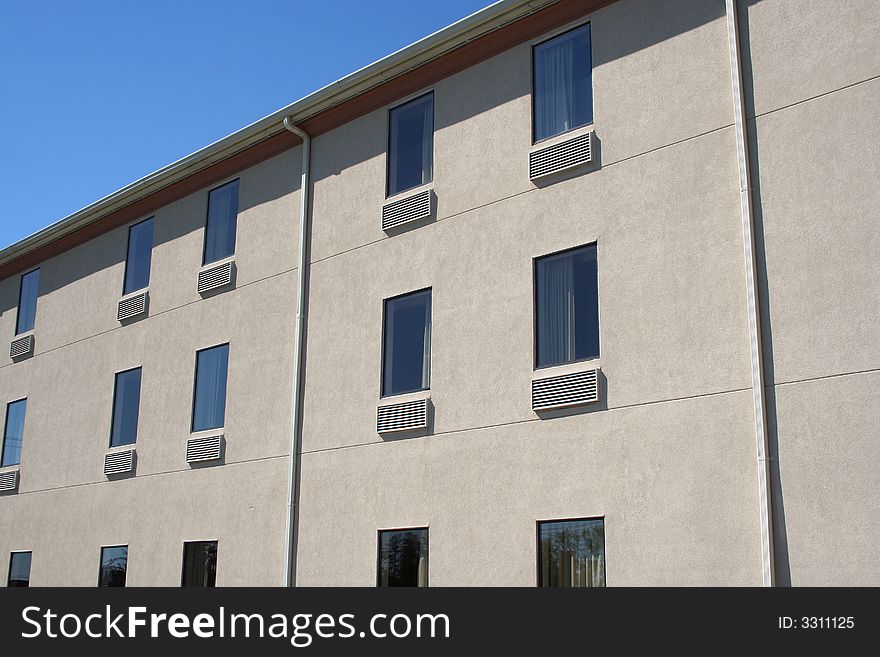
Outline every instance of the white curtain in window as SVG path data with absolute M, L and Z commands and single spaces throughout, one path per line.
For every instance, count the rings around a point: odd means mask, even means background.
M 558 567 L 559 581 L 557 585 L 563 587 L 605 587 L 604 554 L 578 555 L 577 551 L 562 550 L 559 553 L 559 562 Z
M 428 587 L 428 559 L 427 554 L 422 554 L 419 556 L 418 567 L 418 572 L 417 587 Z
M 218 428 L 224 426 L 227 380 L 228 352 L 228 344 L 200 352 L 198 359 L 195 410 L 193 425 L 194 431 Z
M 426 291 L 386 301 L 383 396 L 430 388 L 431 310 L 431 292 Z
M 573 361 L 573 321 L 574 305 L 573 301 L 574 261 L 569 257 L 561 257 L 541 262 L 538 274 L 538 321 L 538 340 L 539 364 L 552 364 Z
M 433 147 L 433 94 L 429 94 L 425 99 L 423 122 L 422 145 L 421 149 L 422 159 L 422 174 L 421 183 L 425 184 L 432 181 Z
M 392 110 L 390 117 L 390 137 L 388 194 L 392 195 L 432 181 L 433 151 L 433 94 L 429 94 Z
M 568 131 L 573 128 L 574 108 L 574 94 L 573 86 L 575 59 L 575 33 L 571 33 L 539 47 L 536 52 L 536 136 L 539 140 Z
M 224 425 L 225 397 L 226 385 L 225 376 L 215 368 L 212 368 L 211 374 L 205 382 L 203 390 L 203 412 L 206 424 L 206 428 L 218 428 Z
M 431 348 L 431 296 L 428 294 L 425 303 L 425 314 L 424 345 L 422 363 L 422 386 L 425 390 L 430 388 L 430 370 Z
M 228 257 L 234 253 L 236 225 L 238 208 L 238 181 L 233 182 L 211 191 L 209 197 L 208 219 L 206 228 L 204 260 L 205 264 Z

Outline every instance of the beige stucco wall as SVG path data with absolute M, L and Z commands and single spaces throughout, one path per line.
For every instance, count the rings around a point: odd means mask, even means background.
M 390 236 L 379 228 L 385 187 L 388 106 L 315 138 L 312 152 L 312 232 L 296 574 L 298 585 L 375 585 L 377 529 L 429 525 L 431 585 L 534 585 L 537 520 L 605 516 L 608 585 L 760 585 L 760 538 L 742 235 L 724 2 L 621 0 L 591 15 L 597 166 L 538 187 L 527 178 L 531 128 L 530 43 L 522 44 L 435 84 L 434 165 L 437 220 Z M 183 540 L 219 539 L 218 585 L 279 585 L 282 580 L 301 151 L 296 148 L 241 173 L 235 288 L 203 299 L 195 292 L 209 189 L 156 209 L 149 317 L 120 327 L 114 316 L 122 288 L 127 226 L 43 263 L 36 326 L 36 355 L 14 365 L 0 348 L 0 403 L 29 397 L 19 492 L 0 496 L 0 569 L 12 550 L 33 550 L 32 584 L 94 585 L 101 545 L 129 543 L 129 584 L 174 586 L 179 582 Z M 880 294 L 877 273 L 880 149 L 871 119 L 880 99 L 880 8 L 873 2 L 804 3 L 793 0 L 741 2 L 747 106 L 751 137 L 780 583 L 807 584 L 880 584 L 873 558 L 878 534 L 878 383 Z M 533 369 L 533 258 L 591 242 L 597 242 L 601 357 L 589 363 L 541 371 L 541 375 L 601 367 L 603 400 L 593 407 L 539 417 L 528 406 Z M 431 399 L 435 411 L 430 434 L 387 441 L 374 431 L 380 392 L 383 299 L 426 287 L 433 288 Z M 191 469 L 185 462 L 196 350 L 228 341 L 231 345 L 224 465 Z M 114 372 L 143 366 L 137 477 L 107 482 L 101 469 L 108 442 Z M 19 282 L 0 280 L 0 346 L 12 340 Z
M 316 139 L 313 253 L 310 288 L 298 574 L 300 584 L 375 585 L 377 529 L 429 525 L 431 585 L 535 585 L 535 522 L 545 519 L 605 516 L 608 584 L 760 584 L 760 553 L 741 231 L 723 6 L 681 1 L 665 12 L 652 3 L 618 2 L 592 16 L 595 130 L 601 145 L 600 168 L 539 188 L 528 180 L 527 163 L 531 143 L 530 44 L 523 44 L 435 85 L 434 189 L 437 196 L 437 221 L 388 237 L 379 229 L 384 192 L 387 108 Z M 596 241 L 598 249 L 601 358 L 584 366 L 600 366 L 606 379 L 606 398 L 597 408 L 539 420 L 528 405 L 533 368 L 532 270 L 534 257 Z M 385 441 L 374 430 L 380 388 L 382 299 L 424 287 L 433 288 L 431 398 L 435 411 L 432 435 Z M 341 166 L 354 135 L 370 144 L 357 154 L 368 158 Z
M 116 305 L 121 295 L 128 227 L 120 228 L 42 264 L 35 330 L 36 355 L 12 364 L 5 349 L 0 359 L 0 402 L 28 397 L 18 493 L 0 496 L 0 552 L 31 549 L 33 584 L 92 585 L 96 582 L 100 545 L 128 543 L 130 551 L 128 582 L 133 585 L 178 585 L 183 540 L 219 539 L 218 585 L 278 585 L 282 582 L 285 512 L 295 290 L 300 151 L 295 149 L 242 172 L 236 246 L 236 287 L 202 298 L 195 289 L 201 263 L 208 188 L 155 211 L 149 317 L 121 325 L 116 320 Z M 223 465 L 190 468 L 184 458 L 190 431 L 196 350 L 226 342 L 230 345 Z M 109 481 L 103 474 L 103 456 L 108 451 L 115 372 L 142 366 L 136 477 Z M 19 281 L 17 277 L 0 282 L 0 335 L 6 345 L 13 337 Z
M 764 240 L 765 281 L 763 286 L 765 353 L 773 438 L 778 445 L 775 475 L 777 556 L 780 583 L 799 585 L 880 585 L 880 571 L 873 556 L 880 541 L 880 528 L 874 520 L 880 515 L 880 479 L 875 465 L 880 461 L 880 405 L 877 393 L 880 368 L 880 283 L 877 260 L 880 249 L 880 144 L 875 125 L 876 109 L 880 104 L 880 4 L 867 0 L 804 3 L 793 0 L 764 0 L 743 8 L 742 15 L 749 29 L 750 49 L 744 64 L 747 79 L 753 80 L 753 97 L 747 100 L 755 163 L 755 200 Z

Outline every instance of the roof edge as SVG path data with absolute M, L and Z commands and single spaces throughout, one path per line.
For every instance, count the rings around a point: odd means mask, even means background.
M 345 103 L 490 33 L 560 2 L 560 0 L 500 0 L 493 4 L 343 77 L 209 145 L 137 180 L 5 248 L 0 251 L 0 270 L 2 279 L 15 273 L 16 261 L 69 235 L 191 176 L 273 138 L 287 141 L 263 149 L 273 155 L 296 146 L 301 141 L 283 128 L 282 120 L 289 115 L 295 124 L 303 123 Z M 584 3 L 584 13 L 591 11 L 590 5 L 609 4 L 605 2 Z M 32 266 L 23 261 L 20 271 Z

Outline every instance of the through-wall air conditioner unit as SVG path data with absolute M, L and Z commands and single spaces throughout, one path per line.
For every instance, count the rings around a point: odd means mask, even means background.
M 598 369 L 592 369 L 575 373 L 533 380 L 531 392 L 532 398 L 532 410 L 537 411 L 545 411 L 599 402 Z
M 18 470 L 12 470 L 0 473 L 0 491 L 12 491 L 16 489 L 18 485 Z
M 133 471 L 135 458 L 135 449 L 118 451 L 107 453 L 104 458 L 104 476 L 110 476 L 128 473 Z
M 146 313 L 148 302 L 148 293 L 146 290 L 125 297 L 118 302 L 117 313 L 117 321 L 121 322 Z
M 581 166 L 593 163 L 593 132 L 588 132 L 567 140 L 548 146 L 534 150 L 529 153 L 529 175 L 531 180 L 536 180 Z
M 187 440 L 186 451 L 186 462 L 191 463 L 218 460 L 222 457 L 224 439 L 223 435 L 210 436 L 191 438 Z
M 381 434 L 411 430 L 426 429 L 428 425 L 428 408 L 430 400 L 427 398 L 388 405 L 379 406 L 377 416 L 377 432 Z
M 34 346 L 34 337 L 32 333 L 14 339 L 11 343 L 10 352 L 10 357 L 13 359 L 19 358 L 33 354 Z
M 233 260 L 228 260 L 220 264 L 212 264 L 203 268 L 199 271 L 198 278 L 197 290 L 200 294 L 215 290 L 232 284 L 234 279 L 235 264 Z
M 430 218 L 433 213 L 433 189 L 428 189 L 386 204 L 382 209 L 382 230 L 387 231 L 395 229 L 420 220 Z

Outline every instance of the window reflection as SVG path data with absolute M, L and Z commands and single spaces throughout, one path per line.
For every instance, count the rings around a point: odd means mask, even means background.
M 99 576 L 99 587 L 124 587 L 126 583 L 128 546 L 115 546 L 113 547 L 104 547 L 101 551 L 101 560 Z
M 235 254 L 235 248 L 239 192 L 239 181 L 235 180 L 209 192 L 208 216 L 206 225 L 203 266 Z
M 432 181 L 433 141 L 433 92 L 391 110 L 390 115 L 388 167 L 388 197 L 406 190 Z
M 605 572 L 604 519 L 592 519 L 542 522 L 538 523 L 539 545 L 539 562 L 538 587 L 605 587 Z
M 214 587 L 216 580 L 217 552 L 217 541 L 199 541 L 197 542 L 188 542 L 184 544 L 184 550 L 181 587 Z
M 379 531 L 378 579 L 377 586 L 382 587 L 428 587 L 428 532 L 427 528 L 416 529 Z

